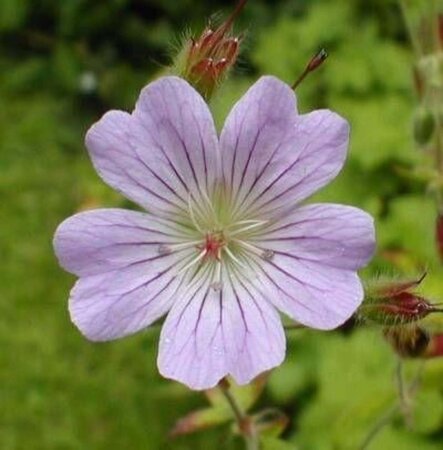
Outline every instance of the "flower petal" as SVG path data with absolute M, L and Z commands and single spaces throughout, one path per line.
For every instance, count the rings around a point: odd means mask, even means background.
M 261 295 L 245 282 L 222 271 L 222 289 L 215 291 L 211 285 L 211 277 L 202 277 L 196 284 L 177 300 L 167 317 L 161 333 L 158 363 L 159 369 L 163 376 L 177 380 L 194 389 L 207 389 L 213 387 L 226 375 L 231 374 L 239 384 L 246 384 L 260 373 L 276 366 L 282 362 L 285 352 L 285 337 L 280 319 L 274 308 L 263 298 L 255 298 Z
M 208 108 L 201 96 L 186 82 L 176 77 L 164 77 L 148 85 L 142 92 L 132 115 L 122 111 L 110 111 L 91 127 L 86 136 L 86 144 L 97 172 L 110 185 L 127 197 L 147 209 L 159 212 L 186 212 L 190 195 L 197 201 L 202 191 L 207 191 L 214 182 L 219 166 L 218 142 L 214 124 Z
M 288 204 L 290 208 L 299 203 L 330 182 L 341 170 L 346 158 L 349 141 L 349 123 L 339 115 L 329 110 L 318 110 L 308 114 L 297 116 L 292 141 L 294 145 L 293 152 L 285 167 L 274 175 L 261 190 L 254 206 L 256 210 L 265 208 L 270 211 L 275 211 L 279 209 L 286 209 Z
M 181 203 L 186 207 L 190 196 L 197 202 L 206 201 L 208 192 L 210 192 L 219 176 L 220 160 L 218 141 L 214 123 L 210 112 L 202 97 L 185 81 L 176 77 L 163 77 L 143 89 L 136 106 L 130 128 L 131 142 L 142 163 L 151 169 L 152 173 L 145 182 L 156 192 L 161 193 L 167 190 L 175 192 L 182 199 Z
M 287 215 L 271 227 L 266 228 L 265 236 L 252 239 L 253 242 L 257 242 L 263 249 L 278 253 L 289 253 L 303 259 L 342 269 L 356 270 L 367 264 L 374 254 L 375 246 L 375 233 L 373 219 L 370 215 L 358 208 L 336 204 L 312 204 L 298 208 L 291 214 Z
M 281 310 L 297 321 L 313 328 L 328 329 L 337 327 L 347 320 L 355 311 L 363 299 L 363 290 L 359 279 L 355 271 L 365 265 L 372 258 L 375 248 L 375 231 L 372 217 L 360 209 L 348 206 L 329 204 L 314 204 L 299 208 L 264 231 L 263 236 L 252 238 L 251 243 L 259 248 L 263 255 L 274 255 L 266 260 L 255 256 L 256 262 L 273 303 Z
M 167 249 L 169 245 L 182 244 L 192 240 L 187 231 L 171 221 L 159 219 L 144 213 L 120 209 L 100 209 L 89 211 L 81 212 L 67 219 L 59 225 L 54 237 L 54 248 L 60 264 L 64 269 L 78 276 L 89 276 L 124 268 L 128 265 L 140 261 L 154 261 L 161 256 L 162 249 Z
M 91 211 L 80 213 L 68 219 L 59 226 L 54 241 L 55 250 L 61 265 L 67 270 L 81 276 L 71 292 L 69 308 L 72 320 L 85 336 L 94 341 L 110 340 L 134 333 L 146 327 L 166 313 L 170 308 L 176 294 L 182 285 L 183 277 L 178 275 L 179 270 L 193 255 L 191 247 L 173 251 L 161 251 L 162 247 L 184 242 L 183 232 L 166 221 L 156 220 L 145 214 L 131 211 L 113 209 Z
M 222 132 L 220 141 L 223 157 L 223 172 L 227 184 L 231 184 L 235 201 L 235 211 L 241 210 L 243 215 L 260 212 L 261 215 L 292 208 L 334 178 L 341 169 L 345 160 L 349 137 L 349 125 L 344 119 L 331 111 L 321 110 L 305 115 L 297 115 L 295 108 L 295 97 L 288 85 L 272 77 L 264 77 L 257 82 L 235 106 L 229 116 Z
M 260 280 L 270 299 L 277 308 L 298 322 L 312 328 L 323 329 L 332 329 L 338 327 L 351 317 L 363 300 L 363 289 L 359 277 L 355 271 L 336 268 L 316 262 L 300 259 L 296 255 L 275 253 L 274 257 L 265 263 L 256 259 L 256 264 L 262 275 Z
M 220 137 L 220 145 L 223 158 L 223 176 L 226 184 L 230 186 L 234 197 L 241 203 L 255 185 L 257 178 L 267 175 L 277 165 L 281 164 L 282 159 L 286 161 L 286 155 L 288 151 L 287 138 L 293 131 L 293 126 L 296 116 L 296 100 L 293 92 L 288 85 L 271 76 L 266 76 L 257 81 L 237 103 L 230 113 L 226 121 Z

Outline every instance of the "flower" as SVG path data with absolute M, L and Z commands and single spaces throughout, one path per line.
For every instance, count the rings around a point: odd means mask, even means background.
M 269 75 L 256 82 L 233 108 L 218 139 L 213 120 L 204 99 L 185 81 L 175 77 L 163 77 L 144 88 L 132 114 L 121 111 L 108 111 L 87 133 L 86 142 L 93 164 L 103 180 L 149 212 L 145 213 L 120 209 L 101 209 L 78 213 L 60 225 L 54 239 L 55 250 L 62 267 L 80 277 L 71 293 L 69 307 L 72 322 L 92 341 L 106 341 L 132 334 L 147 327 L 167 313 L 160 337 L 158 364 L 161 374 L 196 389 L 208 389 L 229 373 L 240 384 L 245 384 L 262 372 L 282 363 L 285 353 L 285 336 L 278 310 L 306 326 L 322 329 L 336 328 L 351 316 L 362 301 L 363 289 L 356 271 L 368 262 L 374 251 L 374 231 L 372 217 L 357 208 L 335 204 L 299 204 L 334 178 L 343 166 L 348 146 L 349 125 L 345 120 L 331 111 L 321 110 L 303 115 L 297 114 L 295 95 L 288 85 Z

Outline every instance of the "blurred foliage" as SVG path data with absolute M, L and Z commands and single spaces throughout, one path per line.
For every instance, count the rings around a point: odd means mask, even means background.
M 54 229 L 61 220 L 79 209 L 130 204 L 104 185 L 94 173 L 82 143 L 86 128 L 108 108 L 132 108 L 141 86 L 164 71 L 187 26 L 200 32 L 208 16 L 220 9 L 226 12 L 235 2 L 184 0 L 63 0 L 1 0 L 0 5 L 0 218 L 0 254 L 3 262 L 0 277 L 1 318 L 0 323 L 0 446 L 1 450 L 154 449 L 237 449 L 242 444 L 223 427 L 172 440 L 167 436 L 176 421 L 194 409 L 206 407 L 203 397 L 159 377 L 155 365 L 158 330 L 154 329 L 122 341 L 99 345 L 86 342 L 69 322 L 65 301 L 74 279 L 61 271 L 54 260 L 51 243 Z M 412 143 L 412 120 L 414 105 L 411 77 L 412 57 L 395 0 L 250 0 L 237 29 L 247 28 L 246 45 L 236 74 L 222 89 L 212 103 L 219 127 L 233 103 L 261 73 L 274 74 L 289 82 L 294 81 L 312 55 L 322 46 L 332 55 L 325 65 L 298 88 L 299 110 L 307 111 L 315 107 L 331 107 L 349 119 L 353 128 L 350 155 L 344 171 L 330 186 L 314 197 L 316 201 L 344 202 L 368 209 L 377 219 L 379 254 L 373 266 L 364 273 L 407 272 L 414 274 L 426 266 L 430 273 L 422 287 L 423 293 L 443 300 L 443 274 L 433 240 L 435 205 L 425 197 L 425 183 L 408 175 L 411 167 L 423 158 Z M 342 333 L 290 332 L 287 363 L 273 373 L 259 407 L 277 405 L 292 419 L 285 433 L 286 443 L 271 435 L 264 437 L 263 449 L 338 450 L 356 449 L 379 418 L 397 399 L 394 371 L 396 359 L 377 329 Z M 412 405 L 412 427 L 408 430 L 399 412 L 369 448 L 380 450 L 438 450 L 443 438 L 443 363 L 436 359 L 425 366 L 423 385 Z M 434 315 L 427 326 L 442 330 L 443 319 Z M 412 361 L 409 368 L 412 375 L 420 363 Z

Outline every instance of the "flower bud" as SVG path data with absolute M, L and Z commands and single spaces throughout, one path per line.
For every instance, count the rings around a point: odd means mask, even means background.
M 434 132 L 436 128 L 435 118 L 431 111 L 421 106 L 416 112 L 414 116 L 413 125 L 413 132 L 415 141 L 418 145 L 423 146 L 429 144 L 432 139 Z
M 430 341 L 430 336 L 425 330 L 417 326 L 407 327 L 391 327 L 384 330 L 384 335 L 386 339 L 392 346 L 398 355 L 405 358 L 415 358 L 422 357 L 426 354 Z
M 207 26 L 199 38 L 195 39 L 191 38 L 185 44 L 184 53 L 181 55 L 177 69 L 181 77 L 185 79 L 207 99 L 209 99 L 218 85 L 224 80 L 228 72 L 234 65 L 239 54 L 242 37 L 235 37 L 231 35 L 233 24 L 236 18 L 246 4 L 247 0 L 240 0 L 235 9 L 228 19 L 217 28 L 213 29 L 211 25 Z
M 359 316 L 365 320 L 387 326 L 403 325 L 404 324 L 417 322 L 433 312 L 441 312 L 442 310 L 433 305 L 426 299 L 410 291 L 419 285 L 425 276 L 424 274 L 420 279 L 411 281 L 394 281 L 373 286 L 367 289 L 365 300 L 359 310 Z

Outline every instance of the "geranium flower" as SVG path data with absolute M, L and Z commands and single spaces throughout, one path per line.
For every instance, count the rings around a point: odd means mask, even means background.
M 56 233 L 54 244 L 61 266 L 80 277 L 70 295 L 69 309 L 73 322 L 89 340 L 106 341 L 132 334 L 147 327 L 167 313 L 161 332 L 158 363 L 161 374 L 196 389 L 210 388 L 229 373 L 240 384 L 247 383 L 261 372 L 279 365 L 285 356 L 285 336 L 278 310 L 305 326 L 331 330 L 346 321 L 361 303 L 364 294 L 356 270 L 367 263 L 374 251 L 374 231 L 372 217 L 357 208 L 333 204 L 300 205 L 302 201 L 334 178 L 343 166 L 348 146 L 349 125 L 345 120 L 331 111 L 321 110 L 303 115 L 297 114 L 295 95 L 286 84 L 272 77 L 260 78 L 234 107 L 227 119 L 219 139 L 209 109 L 199 94 L 183 79 L 165 76 L 144 88 L 132 114 L 121 111 L 110 111 L 87 132 L 86 142 L 93 164 L 103 180 L 149 212 L 145 213 L 120 209 L 102 209 L 78 213 L 62 223 Z

